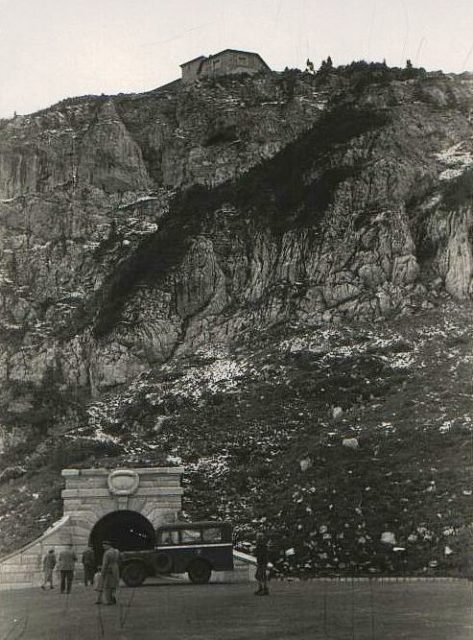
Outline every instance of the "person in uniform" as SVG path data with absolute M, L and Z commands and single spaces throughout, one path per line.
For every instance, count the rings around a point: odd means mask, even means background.
M 92 547 L 88 546 L 86 550 L 82 554 L 82 560 L 84 575 L 84 583 L 86 587 L 90 584 L 92 585 L 93 583 L 94 576 L 96 564 L 94 551 Z
M 43 563 L 44 580 L 42 586 L 41 584 L 41 589 L 45 589 L 47 583 L 51 584 L 50 585 L 50 589 L 53 589 L 53 571 L 56 565 L 56 558 L 54 549 L 50 549 L 46 555 L 44 556 Z
M 255 577 L 258 583 L 258 588 L 254 595 L 268 595 L 269 593 L 267 585 L 267 575 L 268 553 L 268 547 L 266 539 L 263 533 L 258 533 L 256 539 L 255 554 L 257 566 Z
M 58 559 L 58 570 L 60 571 L 61 581 L 60 585 L 61 593 L 65 593 L 69 594 L 71 590 L 75 564 L 77 557 L 73 549 L 72 542 L 66 548 L 60 551 Z
M 101 572 L 103 580 L 103 591 L 106 605 L 112 605 L 116 604 L 116 593 L 119 583 L 119 562 L 120 554 L 118 549 L 114 548 L 110 541 L 103 541 L 102 545 L 104 549 L 104 554 L 102 560 L 102 568 Z

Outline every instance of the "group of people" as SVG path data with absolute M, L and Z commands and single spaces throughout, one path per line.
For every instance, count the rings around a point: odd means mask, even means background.
M 96 557 L 93 548 L 89 546 L 82 554 L 82 561 L 85 587 L 92 585 L 97 593 L 96 605 L 102 605 L 104 596 L 106 605 L 116 605 L 116 593 L 119 583 L 119 568 L 120 552 L 114 547 L 110 541 L 103 541 L 102 546 L 104 550 L 101 566 L 97 566 Z M 54 549 L 50 549 L 43 559 L 44 580 L 41 589 L 45 590 L 47 583 L 53 590 L 53 573 L 55 568 L 60 572 L 60 592 L 69 594 L 71 590 L 76 560 L 78 559 L 71 542 L 67 547 L 61 550 L 57 559 Z M 258 533 L 256 538 L 255 553 L 257 569 L 255 577 L 258 583 L 258 588 L 254 595 L 269 595 L 267 570 L 268 562 L 268 545 L 264 534 Z
M 84 583 L 86 587 L 92 584 L 97 594 L 96 604 L 101 605 L 105 599 L 104 605 L 116 605 L 116 593 L 119 583 L 119 559 L 120 555 L 118 549 L 114 548 L 111 542 L 106 540 L 101 543 L 104 551 L 101 565 L 97 566 L 96 557 L 93 548 L 89 546 L 82 554 L 82 561 L 84 576 Z M 55 567 L 60 575 L 60 592 L 68 595 L 71 591 L 74 572 L 77 557 L 71 542 L 67 547 L 61 550 L 57 558 L 54 549 L 50 549 L 43 559 L 43 565 L 44 579 L 40 589 L 45 589 L 48 584 L 50 589 L 54 589 L 53 578 Z

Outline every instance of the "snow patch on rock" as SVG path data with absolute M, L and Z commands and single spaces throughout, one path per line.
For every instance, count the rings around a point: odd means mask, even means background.
M 473 165 L 473 156 L 471 151 L 465 149 L 465 142 L 462 141 L 435 155 L 435 157 L 447 168 L 438 175 L 441 181 L 450 181 L 460 176 L 465 170 Z

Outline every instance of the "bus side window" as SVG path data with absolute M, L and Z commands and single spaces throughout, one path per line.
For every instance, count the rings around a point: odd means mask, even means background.
M 210 543 L 216 543 L 221 542 L 222 538 L 222 532 L 220 528 L 213 527 L 215 528 L 203 528 L 203 541 Z
M 171 532 L 169 531 L 163 531 L 161 534 L 161 544 L 166 545 L 170 544 L 172 543 L 171 536 Z
M 161 537 L 161 544 L 164 545 L 174 545 L 179 543 L 179 536 L 178 531 L 168 530 L 162 532 Z
M 183 543 L 193 543 L 191 542 L 197 543 L 201 542 L 201 533 L 199 529 L 182 529 L 181 532 L 181 538 Z

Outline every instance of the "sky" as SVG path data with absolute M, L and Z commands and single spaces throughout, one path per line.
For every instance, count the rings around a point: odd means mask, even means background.
M 64 98 L 88 94 L 110 94 L 148 91 L 180 77 L 180 64 L 199 55 L 207 55 L 229 48 L 258 52 L 272 69 L 304 68 L 308 56 L 317 68 L 321 60 L 330 55 L 335 65 L 345 64 L 354 60 L 385 61 L 392 66 L 403 66 L 408 58 L 417 66 L 449 72 L 473 71 L 473 0 L 219 0 L 0 0 L 0 72 L 2 79 L 0 98 L 0 117 L 12 117 L 14 113 L 27 114 L 48 106 Z

